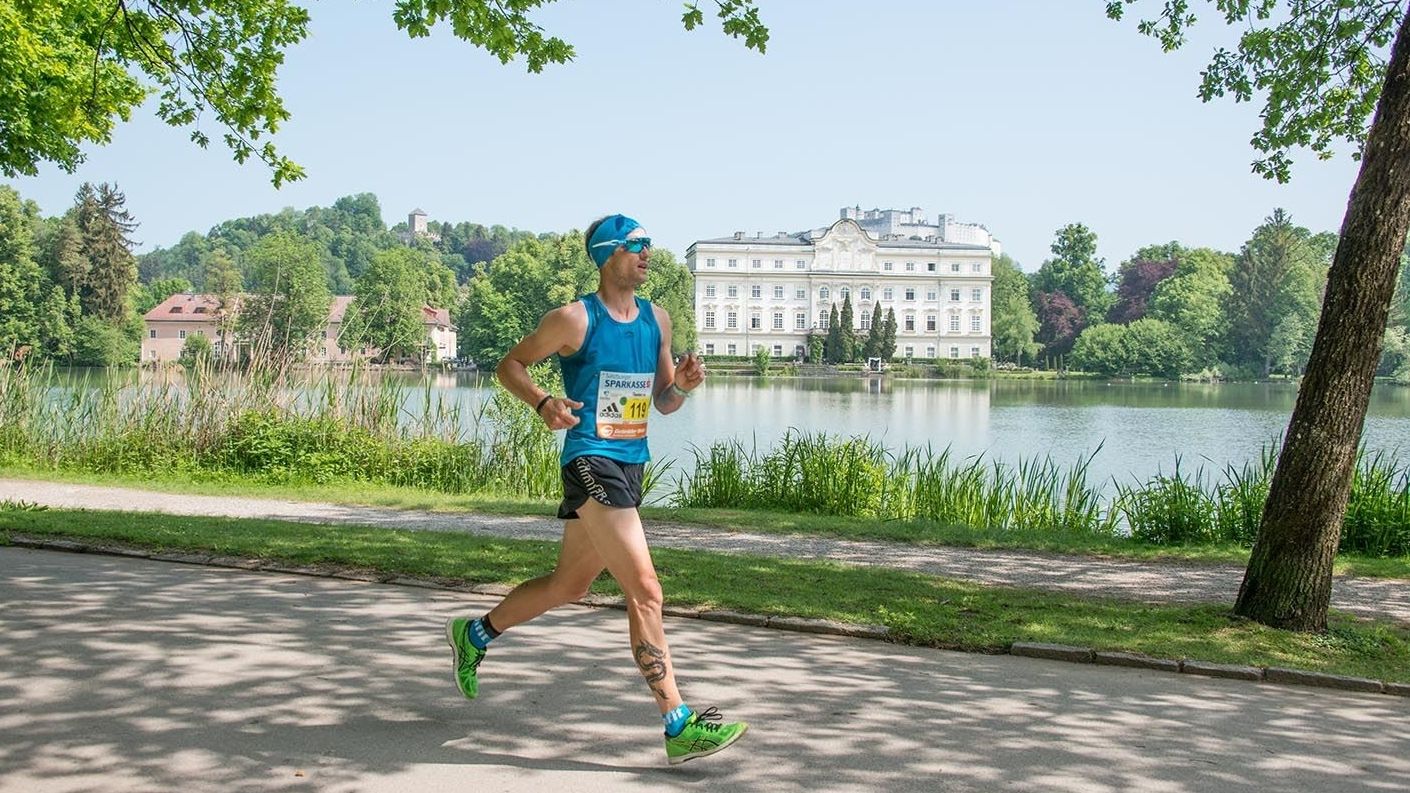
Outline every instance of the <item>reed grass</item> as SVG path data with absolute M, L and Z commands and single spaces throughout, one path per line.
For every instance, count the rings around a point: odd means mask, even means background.
M 1217 481 L 1201 467 L 1190 473 L 1178 456 L 1172 471 L 1129 483 L 1113 482 L 1114 495 L 1107 497 L 1089 475 L 1091 462 L 1101 448 L 1065 466 L 1049 457 L 1022 459 L 1010 465 L 977 457 L 959 460 L 950 448 L 906 447 L 893 452 L 866 438 L 839 438 L 790 430 L 776 445 L 763 452 L 733 440 L 693 449 L 694 473 L 679 478 L 672 502 L 681 507 L 804 513 L 917 523 L 916 539 L 946 535 L 940 528 L 963 526 L 997 537 L 1013 534 L 1100 538 L 1124 536 L 1145 545 L 1182 546 L 1217 544 L 1251 546 L 1256 536 L 1278 451 L 1276 442 L 1266 447 L 1258 459 L 1238 467 L 1228 466 Z M 1344 525 L 1341 550 L 1368 556 L 1400 557 L 1410 555 L 1410 470 L 1393 456 L 1362 452 Z
M 126 384 L 104 373 L 60 384 L 51 369 L 0 366 L 0 464 L 102 474 L 145 474 L 237 477 L 270 484 L 372 482 L 449 493 L 531 500 L 553 500 L 561 492 L 557 440 L 529 407 L 499 387 L 470 415 L 429 382 L 415 387 L 362 369 L 231 368 L 207 360 L 182 375 L 171 370 L 145 371 Z M 1275 441 L 1257 459 L 1210 476 L 1202 467 L 1190 472 L 1177 456 L 1172 472 L 1128 483 L 1114 482 L 1109 498 L 1089 472 L 1098 449 L 1065 465 L 1049 457 L 1021 459 L 1012 464 L 976 457 L 961 459 L 949 448 L 906 447 L 894 452 L 870 437 L 843 438 L 793 429 L 767 451 L 732 440 L 692 449 L 693 464 L 653 461 L 643 477 L 646 501 L 687 507 L 838 516 L 916 524 L 918 541 L 941 528 L 964 527 L 993 536 L 1118 537 L 1157 546 L 1214 544 L 1252 545 L 1279 450 Z M 1410 469 L 1394 456 L 1362 450 L 1342 532 L 1342 550 L 1366 556 L 1410 557 Z M 562 392 L 557 372 L 543 365 L 532 372 L 545 389 Z

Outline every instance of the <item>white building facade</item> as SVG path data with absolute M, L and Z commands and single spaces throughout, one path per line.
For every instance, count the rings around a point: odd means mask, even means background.
M 945 241 L 913 235 L 869 233 L 843 209 L 844 217 L 825 229 L 768 237 L 738 233 L 730 237 L 697 241 L 687 250 L 686 263 L 695 276 L 695 307 L 699 350 L 706 355 L 754 355 L 761 347 L 776 357 L 801 357 L 811 334 L 826 333 L 832 306 L 839 309 L 850 296 L 855 330 L 864 337 L 877 317 L 893 309 L 897 320 L 896 353 L 898 359 L 990 358 L 991 351 L 991 244 Z

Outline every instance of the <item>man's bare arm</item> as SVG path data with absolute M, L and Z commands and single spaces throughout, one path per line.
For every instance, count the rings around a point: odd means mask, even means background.
M 534 383 L 528 372 L 528 368 L 555 353 L 570 354 L 582 344 L 586 331 L 586 313 L 579 302 L 548 312 L 542 319 L 538 327 L 511 349 L 497 367 L 496 375 L 500 383 L 511 393 L 528 404 L 538 408 L 539 414 L 552 429 L 565 429 L 578 423 L 578 419 L 570 410 L 582 407 L 581 403 L 548 394 Z

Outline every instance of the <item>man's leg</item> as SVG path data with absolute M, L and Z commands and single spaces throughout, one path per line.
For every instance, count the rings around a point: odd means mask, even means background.
M 480 621 L 454 617 L 446 623 L 447 640 L 452 649 L 457 686 L 466 698 L 475 698 L 478 693 L 478 668 L 485 655 L 485 645 L 492 637 L 509 628 L 527 621 L 554 607 L 579 599 L 587 593 L 592 583 L 604 567 L 580 520 L 573 519 L 566 522 L 557 565 L 552 573 L 520 584 Z M 484 633 L 477 642 L 471 633 L 478 626 L 481 631 L 493 630 L 493 634 Z
M 631 649 L 638 667 L 647 682 L 662 713 L 667 713 L 682 703 L 676 682 L 664 631 L 662 614 L 663 596 L 636 508 L 608 507 L 590 499 L 577 511 L 598 556 L 622 589 L 626 601 Z
M 626 600 L 633 657 L 652 691 L 666 726 L 665 744 L 668 761 L 674 764 L 709 755 L 728 747 L 747 731 L 748 725 L 742 722 L 724 723 L 715 707 L 697 714 L 684 704 L 677 688 L 673 666 L 664 632 L 662 592 L 636 508 L 611 508 L 590 499 L 578 512 L 600 557 L 623 591 Z
M 518 586 L 487 614 L 497 631 L 501 631 L 530 620 L 551 609 L 582 598 L 588 593 L 591 585 L 605 567 L 604 563 L 588 536 L 582 520 L 566 520 L 557 566 L 551 573 L 522 583 Z

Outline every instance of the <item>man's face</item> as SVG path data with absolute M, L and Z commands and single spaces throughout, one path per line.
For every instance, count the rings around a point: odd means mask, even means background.
M 626 244 L 619 246 L 611 258 L 604 266 L 604 270 L 609 270 L 613 276 L 623 279 L 635 287 L 646 283 L 651 249 L 649 236 L 643 228 L 638 227 L 628 234 Z

